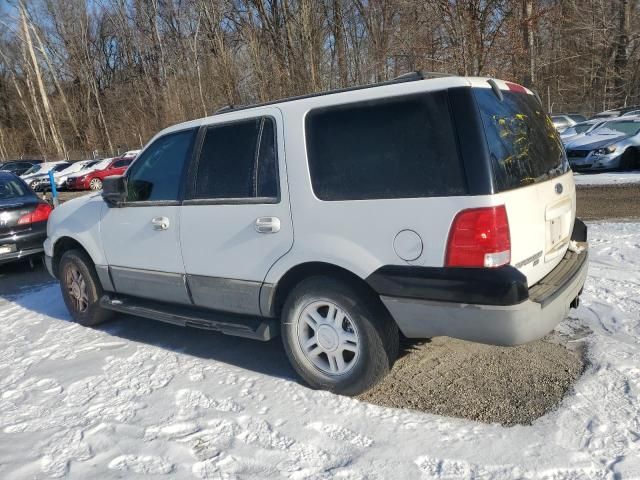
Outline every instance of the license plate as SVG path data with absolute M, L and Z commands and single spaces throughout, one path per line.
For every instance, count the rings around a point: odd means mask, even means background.
M 9 244 L 7 245 L 1 245 L 0 248 L 0 255 L 10 253 L 12 253 L 16 251 L 16 247 L 15 244 Z
M 550 221 L 549 230 L 550 228 L 550 238 L 552 247 L 562 240 L 562 233 L 563 231 L 562 226 L 562 222 L 560 218 L 555 219 Z

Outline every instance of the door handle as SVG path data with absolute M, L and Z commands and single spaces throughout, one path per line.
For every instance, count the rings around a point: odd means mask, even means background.
M 169 228 L 170 224 L 169 218 L 162 216 L 160 217 L 156 217 L 152 219 L 151 223 L 154 230 L 166 230 Z
M 260 217 L 256 219 L 255 228 L 258 233 L 276 233 L 281 229 L 281 224 L 279 218 L 275 217 Z

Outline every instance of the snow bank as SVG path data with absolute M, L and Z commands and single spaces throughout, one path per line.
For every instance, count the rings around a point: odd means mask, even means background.
M 576 185 L 613 185 L 635 183 L 640 183 L 640 171 L 635 171 L 631 172 L 610 172 L 594 173 L 590 174 L 586 173 L 574 173 L 574 180 Z
M 587 339 L 591 365 L 559 409 L 529 426 L 504 427 L 368 405 L 352 399 L 309 390 L 292 381 L 291 371 L 277 342 L 264 344 L 169 326 L 131 317 L 119 320 L 100 330 L 83 328 L 70 322 L 56 285 L 0 302 L 0 479 L 66 476 L 79 479 L 142 476 L 186 478 L 270 478 L 411 479 L 519 478 L 540 479 L 640 478 L 640 224 L 592 224 L 589 231 L 592 246 L 590 276 L 580 309 L 559 327 L 566 331 L 592 330 Z

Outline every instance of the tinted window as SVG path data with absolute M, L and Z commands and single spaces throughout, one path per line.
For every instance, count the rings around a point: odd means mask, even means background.
M 196 173 L 194 198 L 203 199 L 276 198 L 278 194 L 277 158 L 275 136 L 275 127 L 273 119 L 265 117 L 208 127 L 204 139 Z
M 447 93 L 440 92 L 338 106 L 310 112 L 306 120 L 306 130 L 309 166 L 313 188 L 317 197 L 323 200 L 344 200 L 401 198 L 458 195 L 466 193 L 466 185 L 450 116 Z
M 532 94 L 503 91 L 504 101 L 499 101 L 491 89 L 476 88 L 474 92 L 479 106 L 493 166 L 497 190 L 503 191 L 549 179 L 567 172 L 569 168 L 561 141 L 551 120 Z
M 15 178 L 0 178 L 0 200 L 9 199 L 29 195 L 30 193 L 26 186 L 19 180 Z
M 67 163 L 63 164 L 60 164 L 55 166 L 52 170 L 55 172 L 59 172 L 69 167 L 71 165 Z
M 125 160 L 121 160 L 114 162 L 111 168 L 120 168 L 128 166 L 131 162 L 131 159 L 127 159 Z
M 188 130 L 161 137 L 151 144 L 131 167 L 128 172 L 128 201 L 166 201 L 177 200 L 183 171 L 183 167 L 190 155 L 195 130 Z

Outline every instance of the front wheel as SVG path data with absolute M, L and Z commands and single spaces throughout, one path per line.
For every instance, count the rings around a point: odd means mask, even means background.
M 89 184 L 89 188 L 94 191 L 101 190 L 102 188 L 102 181 L 98 178 L 92 178 Z
M 100 324 L 109 319 L 111 312 L 100 307 L 99 302 L 103 292 L 92 262 L 84 252 L 76 250 L 71 250 L 64 253 L 60 261 L 59 271 L 60 285 L 64 301 L 74 321 L 84 326 L 92 326 Z
M 282 322 L 282 336 L 286 352 L 293 367 L 306 383 L 313 388 L 322 389 L 345 395 L 356 395 L 367 390 L 382 380 L 389 371 L 397 357 L 399 336 L 396 324 L 374 296 L 341 280 L 325 277 L 314 277 L 303 281 L 291 292 L 284 306 Z

